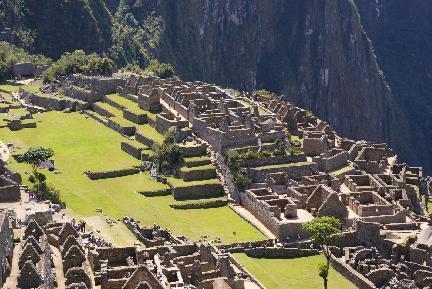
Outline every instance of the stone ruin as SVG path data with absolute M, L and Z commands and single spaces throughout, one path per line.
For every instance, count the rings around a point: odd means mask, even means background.
M 190 241 L 183 237 L 175 237 L 168 231 L 162 230 L 157 226 L 150 228 L 142 228 L 133 218 L 124 217 L 124 223 L 146 245 L 143 249 L 139 246 L 122 248 L 95 248 L 89 252 L 89 260 L 95 275 L 96 285 L 100 285 L 102 289 L 113 288 L 133 289 L 138 288 L 198 288 L 209 289 L 218 288 L 224 283 L 225 288 L 244 288 L 244 283 L 247 278 L 246 274 L 237 272 L 232 258 L 229 254 L 221 253 L 217 248 L 207 244 L 199 244 Z
M 298 183 L 289 180 L 288 176 L 283 173 L 274 173 L 268 175 L 267 183 L 265 188 L 261 188 L 246 190 L 241 201 L 243 206 L 248 210 L 272 232 L 276 237 L 282 241 L 296 239 L 303 239 L 307 237 L 301 226 L 306 222 L 311 220 L 315 217 L 322 216 L 333 216 L 341 220 L 344 224 L 348 218 L 348 211 L 346 207 L 339 198 L 338 193 L 331 188 L 324 184 L 316 183 L 314 185 L 302 186 Z M 327 183 L 324 178 L 322 183 Z
M 64 286 L 69 289 L 74 288 L 87 289 L 94 288 L 91 277 L 90 267 L 86 258 L 86 251 L 79 234 L 73 227 L 71 223 L 50 223 L 42 227 L 35 221 L 30 221 L 25 230 L 21 239 L 19 254 L 19 272 L 17 280 L 18 288 L 23 289 L 37 288 L 44 289 L 56 288 L 59 284 L 56 275 L 59 268 L 55 266 L 54 258 L 58 258 L 54 255 L 54 249 L 60 252 L 59 260 L 62 264 L 64 277 Z
M 357 221 L 354 225 L 355 229 L 347 234 L 340 240 L 342 249 L 334 247 L 333 250 L 334 255 L 332 263 L 336 270 L 346 275 L 350 275 L 353 282 L 360 288 L 429 288 L 432 284 L 431 253 L 430 240 L 419 237 L 410 238 L 404 243 L 395 243 L 391 241 L 392 237 L 392 230 L 382 229 L 379 223 Z
M 7 278 L 11 272 L 11 267 L 13 248 L 13 238 L 9 212 L 5 211 L 0 211 L 0 286 L 2 286 Z
M 0 160 L 0 202 L 15 202 L 21 200 L 20 191 L 20 187 L 19 183 L 21 179 L 20 175 L 10 170 L 2 160 Z

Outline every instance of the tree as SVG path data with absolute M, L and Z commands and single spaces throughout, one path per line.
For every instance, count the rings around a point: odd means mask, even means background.
M 337 238 L 337 234 L 339 233 L 340 221 L 334 217 L 328 216 L 322 216 L 324 217 L 319 217 L 312 220 L 303 224 L 303 229 L 310 235 L 314 242 L 315 242 L 321 246 L 327 263 L 319 265 L 319 275 L 323 280 L 324 288 L 327 289 L 328 283 L 328 278 L 330 263 L 331 252 L 329 248 L 330 245 L 334 244 Z
M 46 180 L 46 176 L 38 171 L 39 166 L 50 158 L 54 155 L 54 151 L 50 148 L 38 147 L 30 147 L 25 153 L 20 156 L 20 160 L 30 165 L 32 169 L 32 174 L 29 179 L 29 181 L 35 184 L 35 189 L 39 194 L 44 187 L 44 185 Z

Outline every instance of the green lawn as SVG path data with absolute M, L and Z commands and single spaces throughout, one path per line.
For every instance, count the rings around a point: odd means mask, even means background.
M 21 147 L 21 151 L 30 146 L 38 146 L 51 147 L 55 152 L 55 163 L 60 173 L 55 174 L 47 172 L 48 180 L 60 190 L 67 205 L 77 216 L 88 218 L 102 214 L 96 213 L 96 208 L 101 208 L 106 215 L 115 220 L 127 215 L 137 218 L 145 225 L 159 224 L 163 227 L 170 228 L 175 234 L 188 236 L 193 239 L 199 239 L 200 235 L 206 235 L 210 237 L 219 237 L 226 243 L 240 241 L 264 239 L 265 236 L 227 207 L 201 210 L 173 210 L 168 205 L 176 202 L 171 196 L 146 198 L 135 191 L 149 191 L 167 188 L 162 184 L 151 181 L 146 173 L 118 178 L 92 181 L 82 174 L 88 170 L 96 171 L 113 169 L 137 165 L 138 161 L 121 150 L 120 144 L 124 137 L 90 118 L 78 113 L 65 114 L 60 112 L 51 112 L 43 114 L 35 114 L 34 118 L 38 123 L 38 127 L 33 129 L 25 129 L 13 132 L 6 128 L 0 129 L 1 140 L 6 143 L 12 143 Z M 12 167 L 22 173 L 24 179 L 28 178 L 24 173 L 30 169 L 25 165 L 12 162 Z M 230 222 L 229 228 L 225 225 Z
M 321 255 L 308 257 L 289 259 L 261 259 L 251 258 L 243 254 L 234 254 L 236 259 L 244 265 L 247 269 L 252 274 L 268 289 L 312 289 L 323 288 L 322 280 L 318 275 L 318 271 L 317 267 L 319 263 L 324 262 L 325 258 Z M 329 275 L 329 280 L 328 289 L 351 289 L 358 288 L 333 269 L 331 269 Z

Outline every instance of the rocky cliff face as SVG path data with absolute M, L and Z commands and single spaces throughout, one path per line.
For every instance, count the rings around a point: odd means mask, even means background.
M 152 45 L 141 45 L 149 54 L 157 56 L 161 61 L 171 63 L 182 78 L 192 80 L 198 79 L 240 89 L 264 88 L 284 95 L 295 104 L 309 109 L 321 118 L 330 122 L 343 137 L 389 142 L 406 160 L 413 160 L 425 165 L 424 157 L 427 150 L 427 141 L 432 136 L 424 133 L 432 125 L 421 127 L 418 120 L 407 122 L 406 117 L 418 112 L 419 118 L 424 117 L 431 111 L 430 102 L 418 101 L 416 95 L 410 94 L 412 87 L 420 87 L 419 94 L 426 97 L 430 90 L 428 66 L 422 66 L 423 54 L 413 54 L 409 50 L 427 52 L 429 46 L 413 33 L 411 29 L 422 27 L 419 31 L 425 36 L 430 32 L 430 21 L 426 16 L 431 5 L 420 0 L 411 1 L 395 0 L 353 0 L 104 0 L 50 0 L 41 8 L 36 0 L 6 0 L 0 3 L 0 19 L 26 27 L 35 34 L 35 51 L 55 57 L 72 49 L 84 49 L 88 51 L 107 52 L 118 46 L 126 47 L 121 54 L 137 48 L 126 45 L 132 42 L 139 46 L 137 39 L 151 38 L 151 31 L 159 31 Z M 23 3 L 21 19 L 8 18 L 1 3 Z M 160 19 L 161 29 L 146 29 L 129 38 L 140 25 L 145 28 L 145 23 L 150 18 Z M 120 4 L 124 13 L 132 26 L 124 27 L 115 21 L 114 16 Z M 379 63 L 390 81 L 390 90 L 378 65 L 367 32 L 370 36 L 377 51 Z M 416 15 L 422 13 L 421 26 L 416 25 Z M 398 63 L 400 54 L 408 55 L 404 62 Z M 406 93 L 399 93 L 400 86 L 407 87 Z M 409 68 L 409 72 L 403 73 L 403 68 Z M 411 54 L 419 57 L 410 58 Z M 417 139 L 424 144 L 417 144 Z
M 391 141 L 392 103 L 391 94 L 378 67 L 368 39 L 361 25 L 355 5 L 349 0 L 270 0 L 266 1 L 252 0 L 206 1 L 173 0 L 169 1 L 145 1 L 142 6 L 132 5 L 137 19 L 144 19 L 149 11 L 154 11 L 162 17 L 164 25 L 160 44 L 156 52 L 162 61 L 172 63 L 180 75 L 187 79 L 197 79 L 243 89 L 265 88 L 272 91 L 283 94 L 297 105 L 307 108 L 336 127 L 341 135 L 377 141 Z
M 431 55 L 432 47 L 432 2 L 419 0 L 406 1 L 402 0 L 355 0 L 362 23 L 372 42 L 380 65 L 384 72 L 392 90 L 397 106 L 406 117 L 408 128 L 398 142 L 400 146 L 399 151 L 404 159 L 432 170 L 432 150 L 430 144 L 432 137 L 432 59 Z

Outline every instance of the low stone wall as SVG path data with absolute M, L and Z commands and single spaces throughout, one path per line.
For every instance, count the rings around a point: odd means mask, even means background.
M 242 202 L 241 201 L 240 193 L 234 182 L 234 178 L 229 168 L 225 163 L 223 156 L 219 153 L 216 153 L 216 164 L 218 167 L 219 171 L 223 176 L 224 184 L 226 188 L 228 188 L 229 193 L 231 197 L 232 198 L 238 203 Z
M 212 200 L 208 201 L 205 201 L 193 203 L 181 204 L 170 204 L 169 206 L 174 209 L 182 210 L 193 209 L 199 209 L 216 208 L 225 206 L 228 204 L 228 200 Z
M 123 110 L 123 116 L 125 119 L 130 121 L 136 124 L 143 124 L 147 123 L 147 114 L 143 112 L 138 114 L 130 111 L 126 109 L 127 110 Z
M 103 94 L 99 93 L 80 87 L 73 85 L 67 85 L 63 86 L 63 91 L 66 95 L 75 99 L 81 100 L 87 102 L 94 102 L 103 100 L 104 96 Z
M 185 157 L 193 157 L 205 155 L 207 154 L 207 149 L 204 144 L 200 146 L 181 146 L 182 156 Z
M 295 155 L 275 156 L 266 158 L 262 158 L 243 160 L 239 161 L 239 165 L 245 167 L 255 167 L 271 165 L 276 165 L 290 163 L 304 162 L 307 160 L 306 155 L 302 153 L 302 154 Z
M 250 169 L 250 175 L 254 180 L 256 182 L 266 182 L 266 176 L 270 173 L 282 172 L 286 173 L 289 178 L 297 179 L 301 179 L 303 176 L 307 176 L 315 174 L 318 172 L 318 165 L 313 162 L 302 162 L 304 163 L 295 164 L 295 163 L 291 166 L 282 167 L 276 166 L 278 167 L 260 168 L 256 168 Z
M 137 168 L 127 168 L 125 169 L 121 169 L 108 171 L 94 172 L 88 171 L 84 173 L 89 177 L 89 179 L 94 180 L 112 178 L 120 177 L 137 174 L 141 171 Z
M 198 199 L 216 197 L 222 196 L 224 192 L 221 184 L 205 184 L 201 185 L 193 185 L 189 187 L 172 187 L 172 193 L 175 200 L 185 200 Z
M 317 255 L 320 253 L 319 250 L 311 249 L 284 248 L 281 247 L 259 247 L 257 248 L 245 249 L 245 253 L 248 257 L 257 258 L 296 258 Z
M 141 160 L 141 155 L 143 150 L 142 146 L 141 148 L 139 147 L 134 146 L 127 142 L 121 142 L 121 149 L 125 152 L 137 159 L 140 160 Z
M 340 259 L 336 258 L 332 255 L 330 262 L 334 269 L 350 281 L 359 288 L 364 289 L 376 289 L 375 285 L 365 277 L 346 264 Z
M 155 129 L 160 132 L 162 133 L 168 131 L 171 127 L 175 126 L 176 127 L 183 128 L 188 126 L 188 121 L 174 120 L 169 119 L 160 114 L 159 113 L 156 117 Z
M 246 249 L 250 249 L 260 247 L 264 247 L 269 245 L 273 246 L 275 240 L 273 239 L 266 239 L 268 240 L 264 240 L 249 242 L 241 242 L 237 243 L 225 244 L 217 246 L 220 250 L 231 253 L 244 253 Z
M 255 278 L 253 274 L 252 274 L 239 262 L 230 254 L 229 253 L 229 258 L 231 263 L 233 264 L 238 268 L 244 273 L 248 275 L 252 282 L 253 282 L 261 289 L 266 289 L 266 287 L 262 284 Z
M 76 84 L 81 87 L 88 87 L 92 90 L 96 91 L 102 94 L 106 94 L 115 93 L 118 86 L 123 86 L 126 84 L 126 80 L 116 77 L 110 77 L 90 76 L 86 76 L 79 74 L 68 76 L 68 80 Z
M 184 181 L 194 181 L 212 179 L 217 177 L 216 170 L 215 168 L 209 168 L 207 169 L 197 170 L 185 171 L 181 170 L 180 175 Z
M 135 133 L 135 139 L 139 142 L 151 148 L 154 144 L 154 141 L 152 139 L 145 136 L 137 131 Z
M 28 99 L 33 105 L 44 108 L 48 110 L 54 110 L 61 111 L 66 109 L 70 109 L 74 111 L 82 110 L 89 108 L 89 105 L 83 102 L 77 100 L 69 99 L 60 99 L 47 96 L 38 95 L 24 90 L 24 89 L 20 88 L 20 93 L 22 96 L 22 98 Z
M 138 191 L 138 193 L 146 197 L 154 197 L 163 196 L 167 196 L 171 194 L 171 190 L 169 189 L 161 189 L 163 190 L 151 191 Z
M 133 126 L 125 126 L 119 123 L 112 119 L 108 119 L 108 125 L 109 127 L 123 135 L 128 136 L 132 136 L 135 134 L 136 128 Z
M 107 117 L 114 117 L 114 115 L 100 106 L 98 103 L 96 103 L 92 105 L 92 110 L 101 115 Z

